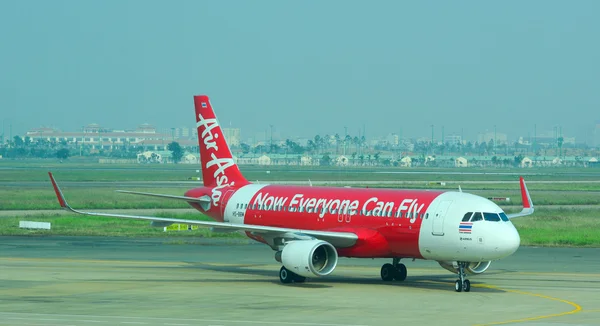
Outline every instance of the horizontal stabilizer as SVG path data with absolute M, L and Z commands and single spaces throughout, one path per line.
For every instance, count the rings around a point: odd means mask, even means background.
M 212 199 L 208 196 L 203 196 L 199 198 L 190 197 L 173 195 L 160 194 L 141 192 L 122 190 L 116 190 L 116 192 L 124 193 L 129 194 L 145 196 L 156 197 L 160 198 L 180 200 L 193 203 L 210 203 Z

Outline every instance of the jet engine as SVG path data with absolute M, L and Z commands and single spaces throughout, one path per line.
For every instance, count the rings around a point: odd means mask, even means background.
M 470 262 L 465 270 L 466 274 L 480 274 L 484 272 L 488 269 L 491 264 L 491 261 L 484 261 L 482 262 Z M 458 273 L 458 267 L 455 267 L 453 263 L 451 262 L 442 261 L 438 261 L 441 267 L 453 273 L 459 274 Z
M 281 252 L 276 253 L 275 259 L 280 262 L 290 271 L 301 276 L 307 277 L 314 276 L 324 276 L 330 274 L 336 267 L 338 259 L 338 255 L 334 246 L 324 240 L 301 240 L 291 241 L 286 244 Z

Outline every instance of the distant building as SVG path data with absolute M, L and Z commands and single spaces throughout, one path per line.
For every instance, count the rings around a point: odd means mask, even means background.
M 236 146 L 234 147 L 240 146 L 241 134 L 241 129 L 239 128 L 223 128 L 222 127 L 223 135 L 227 141 L 230 146 Z
M 81 146 L 89 146 L 93 149 L 98 149 L 111 150 L 123 146 L 143 147 L 147 149 L 160 150 L 166 150 L 168 145 L 173 139 L 172 134 L 157 133 L 154 126 L 147 124 L 142 124 L 132 131 L 122 130 L 113 130 L 105 128 L 97 124 L 90 124 L 82 128 L 82 131 L 76 132 L 65 132 L 51 128 L 39 128 L 30 130 L 26 134 L 34 143 L 42 139 L 51 142 L 59 143 L 64 142 Z M 184 147 L 197 146 L 197 142 L 193 140 L 188 140 L 182 139 L 177 141 Z
M 508 142 L 507 134 L 503 133 L 493 132 L 487 132 L 478 134 L 478 136 L 477 141 L 480 143 L 484 142 L 488 143 L 491 140 L 495 141 L 495 144 L 507 144 Z
M 593 145 L 600 148 L 600 121 L 597 121 L 596 125 L 593 132 Z
M 446 139 L 444 139 L 446 143 L 455 144 L 460 144 L 462 143 L 462 139 L 461 135 L 453 134 L 451 134 L 444 137 Z
M 399 144 L 399 138 L 398 134 L 392 133 L 390 134 L 388 134 L 387 138 L 386 136 L 386 141 L 388 145 L 390 145 L 395 146 Z

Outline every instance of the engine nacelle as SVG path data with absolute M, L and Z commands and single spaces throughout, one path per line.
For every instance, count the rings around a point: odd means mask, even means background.
M 466 273 L 471 275 L 476 274 L 480 274 L 484 272 L 488 269 L 491 264 L 491 261 L 484 261 L 482 262 L 470 262 L 465 270 Z M 453 273 L 454 273 L 458 274 L 458 268 L 453 266 L 455 265 L 452 262 L 438 261 L 441 267 Z
M 317 276 L 324 276 L 330 274 L 336 267 L 338 260 L 338 255 L 335 247 L 326 241 L 318 240 L 298 240 L 288 242 L 282 250 L 280 259 L 282 264 L 290 271 L 304 277 Z M 276 259 L 279 260 L 278 254 L 276 254 Z

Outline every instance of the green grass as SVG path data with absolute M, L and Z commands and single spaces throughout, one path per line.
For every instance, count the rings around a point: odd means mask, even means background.
M 249 180 L 273 181 L 277 180 L 306 181 L 310 179 L 314 181 L 324 180 L 339 181 L 347 180 L 352 181 L 372 180 L 377 181 L 389 180 L 400 181 L 454 181 L 473 180 L 488 181 L 492 180 L 501 181 L 516 181 L 518 175 L 523 175 L 529 180 L 600 180 L 600 169 L 588 168 L 533 168 L 529 169 L 515 168 L 431 168 L 367 167 L 319 167 L 287 166 L 241 166 L 242 171 Z M 200 166 L 193 164 L 163 164 L 159 165 L 117 164 L 103 164 L 84 162 L 74 162 L 58 163 L 54 160 L 42 161 L 22 161 L 0 160 L 0 181 L 47 181 L 47 172 L 52 170 L 60 181 L 182 181 L 191 177 L 200 175 L 196 171 Z M 415 172 L 431 172 L 427 174 L 415 174 Z M 403 172 L 401 173 L 384 173 L 386 172 Z
M 6 218 L 0 218 L 0 235 L 50 235 L 95 236 L 150 237 L 206 237 L 243 238 L 239 233 L 214 233 L 207 229 L 201 229 L 189 231 L 172 231 L 164 232 L 162 228 L 151 227 L 149 222 L 124 219 L 95 217 L 67 214 L 33 214 L 27 216 Z M 590 208 L 584 209 L 576 208 L 574 209 L 540 209 L 532 216 L 519 218 L 512 220 L 521 235 L 521 244 L 529 246 L 583 246 L 596 247 L 600 246 L 600 212 L 596 209 Z M 52 230 L 29 230 L 17 228 L 20 220 L 52 222 Z M 160 213 L 156 216 L 185 219 L 200 220 L 211 220 L 204 215 L 197 213 L 176 214 L 166 213 Z
M 150 226 L 150 222 L 127 219 L 111 218 L 76 215 L 70 214 L 64 215 L 58 213 L 54 214 L 33 214 L 21 217 L 6 217 L 0 218 L 0 235 L 4 236 L 9 235 L 52 235 L 75 236 L 111 236 L 134 237 L 208 237 L 243 238 L 239 233 L 215 233 L 205 228 L 200 228 L 196 230 L 184 231 L 170 231 L 164 232 L 162 228 Z M 34 230 L 22 229 L 18 227 L 21 220 L 47 222 L 51 222 L 51 230 Z M 199 213 L 195 214 L 157 214 L 157 216 L 163 216 L 172 218 L 176 218 L 198 220 L 210 220 L 209 218 Z
M 557 209 L 551 210 L 543 209 L 539 209 L 531 216 L 513 219 L 513 222 L 520 233 L 522 245 L 534 246 L 592 246 L 596 247 L 600 246 L 600 210 L 593 208 L 588 209 L 574 208 L 572 209 Z
M 116 188 L 106 187 L 98 187 L 86 188 L 84 182 L 81 186 L 61 187 L 70 205 L 76 208 L 87 209 L 155 209 L 178 208 L 189 208 L 189 204 L 179 201 L 126 194 L 115 192 Z M 0 187 L 0 210 L 25 210 L 58 209 L 58 203 L 53 190 L 49 184 L 44 188 L 32 188 Z M 600 192 L 574 191 L 562 191 L 530 190 L 534 205 L 600 205 Z M 463 191 L 476 194 L 487 198 L 492 197 L 509 197 L 512 201 L 498 203 L 504 206 L 510 206 L 521 205 L 521 200 L 519 188 L 511 189 L 486 190 L 468 189 L 463 189 Z M 183 195 L 188 188 L 184 187 L 172 188 L 130 188 L 122 187 L 118 189 L 176 195 Z M 396 187 L 400 188 L 412 188 L 410 187 Z M 570 184 L 565 184 L 566 189 Z
M 63 191 L 70 205 L 76 208 L 89 209 L 145 209 L 168 208 L 191 208 L 188 204 L 180 201 L 118 193 L 109 188 L 87 188 L 83 186 L 81 187 L 63 187 Z M 52 209 L 59 209 L 58 201 L 49 183 L 45 189 L 29 188 L 0 188 L 0 210 L 29 210 Z M 176 195 L 183 195 L 186 189 L 178 188 L 144 188 L 142 189 L 127 189 L 129 190 Z
M 0 217 L 0 235 L 44 234 L 149 237 L 175 236 L 180 237 L 239 237 L 238 233 L 215 234 L 206 229 L 164 233 L 162 228 L 153 228 L 146 222 L 130 220 L 66 215 L 61 213 L 41 215 L 34 210 L 47 209 L 58 209 L 58 203 L 48 180 L 47 171 L 54 171 L 58 181 L 82 182 L 68 184 L 62 187 L 72 207 L 92 210 L 115 209 L 155 209 L 190 208 L 185 202 L 115 193 L 114 189 L 120 189 L 178 195 L 182 194 L 194 185 L 177 187 L 159 188 L 152 186 L 145 188 L 118 187 L 118 181 L 185 181 L 190 177 L 198 175 L 196 165 L 115 165 L 80 162 L 57 163 L 52 161 L 14 161 L 0 160 L 0 210 L 31 210 L 32 214 L 22 217 Z M 298 181 L 343 181 L 364 181 L 407 181 L 411 183 L 393 185 L 385 184 L 369 184 L 370 188 L 381 187 L 456 190 L 460 184 L 464 191 L 487 197 L 511 197 L 511 202 L 498 204 L 516 211 L 521 202 L 517 175 L 524 175 L 528 181 L 596 181 L 600 180 L 600 169 L 568 168 L 500 169 L 371 168 L 299 167 L 274 166 L 270 167 L 243 166 L 242 170 L 249 180 L 265 182 L 275 180 Z M 600 246 L 600 212 L 596 207 L 583 207 L 551 209 L 538 208 L 534 216 L 515 219 L 514 222 L 520 232 L 523 245 L 566 246 Z M 528 184 L 535 205 L 600 205 L 600 183 L 563 182 L 559 183 Z M 35 231 L 18 229 L 18 221 L 24 219 L 38 221 L 50 221 L 54 228 L 50 231 Z M 198 213 L 190 215 L 175 214 L 166 217 L 190 219 L 207 219 Z M 116 182 L 98 187 L 86 187 L 85 181 L 105 181 Z M 439 181 L 447 181 L 446 186 L 431 183 Z M 21 183 L 28 181 L 35 182 L 22 188 Z M 433 174 L 416 174 L 411 172 L 434 172 Z M 390 171 L 411 173 L 385 174 Z M 514 181 L 510 183 L 494 183 L 494 181 Z M 479 181 L 475 183 L 467 183 L 463 181 Z M 443 174 L 448 172 L 461 174 Z

